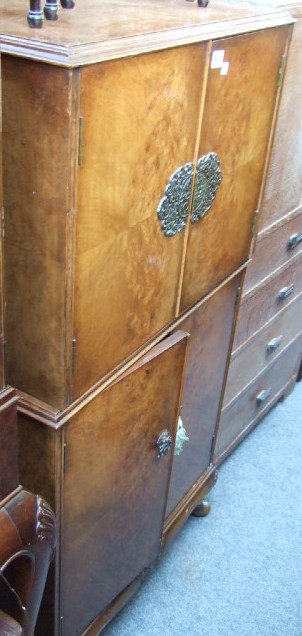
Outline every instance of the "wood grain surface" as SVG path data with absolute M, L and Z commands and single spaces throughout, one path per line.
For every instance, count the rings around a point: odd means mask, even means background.
M 183 311 L 227 276 L 249 257 L 253 220 L 257 207 L 277 92 L 278 76 L 281 60 L 287 42 L 288 28 L 281 28 L 272 31 L 245 35 L 214 43 L 212 52 L 224 50 L 224 61 L 229 63 L 227 75 L 221 75 L 221 69 L 210 68 L 199 151 L 199 157 L 213 151 L 218 154 L 223 178 L 210 211 L 201 220 L 190 227 L 181 309 Z
M 302 61 L 302 14 L 294 27 L 287 63 L 282 96 L 278 115 L 278 119 L 264 196 L 259 225 L 259 230 L 263 229 L 292 211 L 302 203 L 301 177 L 302 173 L 302 120 L 301 116 L 302 84 L 300 77 Z
M 73 155 L 73 79 L 70 72 L 36 63 L 3 56 L 2 62 L 4 150 L 5 268 L 6 302 L 7 380 L 13 385 L 49 403 L 62 408 L 66 402 L 66 360 L 68 313 L 66 290 L 70 274 L 69 227 L 73 209 L 72 193 Z
M 182 453 L 174 458 L 167 507 L 167 517 L 195 483 L 208 468 L 210 464 L 212 444 L 219 410 L 222 387 L 227 366 L 237 291 L 240 284 L 240 277 L 236 277 L 215 294 L 181 324 L 181 328 L 189 333 L 187 370 L 185 379 L 181 410 L 181 417 L 189 440 L 184 443 Z
M 180 334 L 172 337 L 157 347 L 128 373 L 92 402 L 65 427 L 66 467 L 64 482 L 64 526 L 62 530 L 62 634 L 78 636 L 109 603 L 147 566 L 159 555 L 173 445 L 170 453 L 158 460 L 156 442 L 160 432 L 167 429 L 174 440 L 176 430 L 186 348 L 186 335 Z
M 189 161 L 193 161 L 196 137 L 205 52 L 205 45 L 193 46 L 85 68 L 81 75 L 81 114 L 84 118 L 82 164 L 78 170 L 77 222 L 76 231 L 75 264 L 74 337 L 76 341 L 76 365 L 74 379 L 74 398 L 140 347 L 175 318 L 179 276 L 181 263 L 184 232 L 170 238 L 164 235 L 157 214 L 157 209 L 173 172 Z
M 26 17 L 27 8 L 23 0 L 12 0 L 8 3 L 2 3 L 0 17 L 0 46 L 2 50 L 17 55 L 64 66 L 77 66 L 135 54 L 173 47 L 207 40 L 212 37 L 221 37 L 287 23 L 292 20 L 286 11 L 273 8 L 271 3 L 237 2 L 226 0 L 211 0 L 208 9 L 200 9 L 196 3 L 188 3 L 184 0 L 145 0 L 138 3 L 131 0 L 77 0 L 72 11 L 60 10 L 58 22 L 45 23 L 43 29 L 30 29 L 27 24 Z

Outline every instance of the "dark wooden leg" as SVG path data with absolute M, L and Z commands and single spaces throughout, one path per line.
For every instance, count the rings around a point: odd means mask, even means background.
M 192 516 L 200 517 L 204 517 L 208 515 L 210 513 L 211 509 L 211 505 L 206 501 L 203 501 L 195 507 L 191 514 L 192 514 Z
M 73 0 L 61 0 L 61 4 L 63 8 L 68 9 L 72 9 L 74 7 L 75 3 Z
M 49 20 L 54 21 L 58 19 L 58 1 L 56 0 L 46 0 L 46 2 L 44 6 L 44 14 L 46 19 Z
M 41 9 L 41 0 L 30 0 L 30 8 L 27 15 L 27 19 L 28 23 L 31 28 L 41 28 L 43 23 L 43 13 Z

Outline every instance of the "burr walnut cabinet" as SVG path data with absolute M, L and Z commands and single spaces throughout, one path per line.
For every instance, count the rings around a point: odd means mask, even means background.
M 2 57 L 5 263 L 6 309 L 5 357 L 7 380 L 18 389 L 19 459 L 23 484 L 46 497 L 57 513 L 60 537 L 35 636 L 92 636 L 98 634 L 139 585 L 145 573 L 192 511 L 201 516 L 208 511 L 202 500 L 216 478 L 212 456 L 244 272 L 249 260 L 255 220 L 261 199 L 281 89 L 280 69 L 290 41 L 293 19 L 285 9 L 214 0 L 205 10 L 184 0 L 131 2 L 79 0 L 72 12 L 61 11 L 58 22 L 45 23 L 41 30 L 29 31 L 22 0 L 13 0 L 3 14 L 0 38 Z
M 301 310 L 302 292 L 302 150 L 302 125 L 300 113 L 302 90 L 300 71 L 302 60 L 302 2 L 282 2 L 275 1 L 275 6 L 285 5 L 296 19 L 290 46 L 288 51 L 282 93 L 262 201 L 259 213 L 259 224 L 252 261 L 247 268 L 224 399 L 223 409 L 216 441 L 214 461 L 220 463 L 277 401 L 287 395 L 295 384 L 301 360 L 302 340 L 302 314 Z

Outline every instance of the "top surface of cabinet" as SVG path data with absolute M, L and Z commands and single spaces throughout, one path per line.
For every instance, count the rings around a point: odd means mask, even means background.
M 181 0 L 145 0 L 138 3 L 131 0 L 77 0 L 75 8 L 71 11 L 61 10 L 58 22 L 45 22 L 43 29 L 29 29 L 26 20 L 26 12 L 27 6 L 25 0 L 15 0 L 0 8 L 0 34 L 1 50 L 16 55 L 71 67 L 184 44 L 277 26 L 293 21 L 285 10 L 272 7 L 271 3 L 233 2 L 226 0 L 212 1 L 207 9 L 198 8 L 197 4 Z

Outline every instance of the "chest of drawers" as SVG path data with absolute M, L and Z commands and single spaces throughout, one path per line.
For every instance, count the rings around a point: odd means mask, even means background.
M 21 0 L 16 0 L 4 14 L 1 42 L 4 137 L 4 185 L 6 316 L 6 364 L 8 381 L 18 389 L 20 468 L 23 484 L 46 497 L 57 513 L 60 531 L 59 543 L 35 636 L 76 636 L 97 634 L 141 581 L 147 568 L 160 556 L 163 547 L 201 500 L 215 479 L 215 468 L 211 460 L 243 273 L 249 259 L 252 235 L 280 91 L 279 70 L 290 39 L 292 19 L 287 11 L 226 2 L 214 2 L 206 11 L 182 0 L 148 2 L 78 2 L 73 12 L 61 12 L 59 21 L 33 34 L 27 28 Z
M 301 252 L 302 228 L 301 187 L 302 157 L 301 148 L 302 132 L 300 112 L 302 85 L 300 78 L 302 23 L 301 18 L 301 3 L 287 2 L 287 6 L 296 18 L 293 35 L 288 53 L 281 101 L 276 121 L 272 151 L 268 161 L 267 174 L 259 215 L 259 224 L 252 261 L 247 269 L 233 346 L 233 351 L 227 383 L 223 409 L 214 455 L 216 463 L 220 463 L 248 432 L 278 400 L 284 397 L 294 387 L 301 358 L 301 277 L 302 267 Z M 246 407 L 250 419 L 241 420 L 238 416 L 234 427 L 234 413 Z M 262 400 L 257 402 L 259 383 L 264 382 Z M 253 401 L 253 408 L 249 409 L 245 399 Z M 273 350 L 268 354 L 268 348 L 273 346 Z

